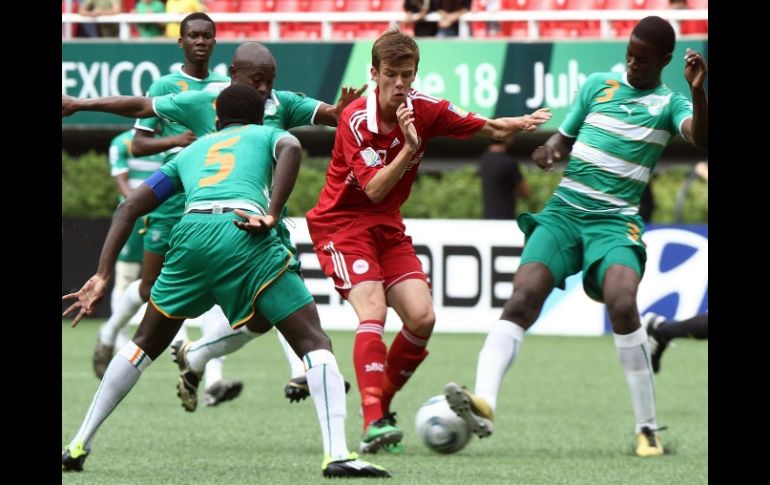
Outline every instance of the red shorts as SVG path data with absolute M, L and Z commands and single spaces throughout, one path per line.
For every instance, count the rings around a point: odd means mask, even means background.
M 392 226 L 379 225 L 367 228 L 339 231 L 333 234 L 319 234 L 319 231 L 310 231 L 314 244 L 314 249 L 324 273 L 333 279 L 336 290 L 346 299 L 351 288 L 363 282 L 382 282 L 386 291 L 397 282 L 407 279 L 420 279 L 428 282 L 428 277 L 423 270 L 422 265 L 412 245 L 412 239 L 400 229 Z

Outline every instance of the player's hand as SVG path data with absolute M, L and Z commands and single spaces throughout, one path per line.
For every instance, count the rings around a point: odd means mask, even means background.
M 532 154 L 532 160 L 542 169 L 550 172 L 554 170 L 553 165 L 555 161 L 561 161 L 561 155 L 558 151 L 547 145 L 540 145 Z
M 71 96 L 66 95 L 62 94 L 62 117 L 65 117 L 77 112 L 76 106 L 78 99 Z
M 545 123 L 550 120 L 551 116 L 550 108 L 542 108 L 530 114 L 517 118 L 520 130 L 523 131 L 533 131 L 540 125 Z
M 185 132 L 179 135 L 176 135 L 176 146 L 181 147 L 186 147 L 192 143 L 197 139 L 196 135 L 190 130 L 186 130 Z
M 75 327 L 83 317 L 92 315 L 103 298 L 107 287 L 107 279 L 98 274 L 96 274 L 87 281 L 79 291 L 62 296 L 62 301 L 75 298 L 78 300 L 66 309 L 61 316 L 66 316 L 72 312 L 78 311 L 77 315 L 73 318 L 72 327 Z
M 419 140 L 414 124 L 414 114 L 412 110 L 408 108 L 405 103 L 402 103 L 397 110 L 398 123 L 405 138 L 405 146 L 413 150 L 417 149 L 419 145 Z
M 687 47 L 685 57 L 685 77 L 691 88 L 702 89 L 707 71 L 707 66 L 701 54 Z
M 340 97 L 335 107 L 335 113 L 338 119 L 345 107 L 346 107 L 352 102 L 359 98 L 366 90 L 369 84 L 365 83 L 362 87 L 356 90 L 353 86 L 347 86 L 343 85 L 341 91 Z
M 234 224 L 240 229 L 253 234 L 260 234 L 268 232 L 277 225 L 276 219 L 270 215 L 261 215 L 251 214 L 240 209 L 235 209 L 234 213 L 246 221 L 237 220 L 233 220 Z

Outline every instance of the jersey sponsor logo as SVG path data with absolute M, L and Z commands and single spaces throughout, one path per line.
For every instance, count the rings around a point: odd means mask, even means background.
M 363 259 L 358 259 L 353 263 L 352 268 L 354 272 L 355 273 L 360 275 L 366 273 L 369 269 L 369 265 L 367 261 Z
M 632 113 L 634 109 L 635 108 L 629 108 L 628 106 L 621 104 L 620 107 L 622 109 L 630 116 Z
M 150 237 L 152 242 L 157 242 L 161 240 L 161 232 L 158 230 L 154 230 L 150 231 Z
M 384 363 L 374 362 L 372 363 L 365 364 L 365 372 L 384 372 Z
M 461 108 L 458 107 L 451 103 L 450 103 L 448 107 L 448 110 L 454 113 L 462 118 L 465 118 L 469 113 Z
M 365 163 L 369 167 L 374 167 L 382 164 L 379 154 L 371 147 L 368 147 L 361 151 L 360 150 L 360 154 Z
M 400 143 L 399 139 L 395 137 L 389 148 L 393 148 L 399 145 Z

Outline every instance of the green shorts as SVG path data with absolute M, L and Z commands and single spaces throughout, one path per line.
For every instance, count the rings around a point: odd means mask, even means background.
M 566 278 L 582 270 L 584 290 L 588 296 L 599 302 L 603 301 L 602 285 L 606 269 L 611 265 L 620 264 L 631 268 L 642 278 L 646 259 L 646 249 L 643 241 L 644 225 L 640 217 L 615 214 L 603 214 L 578 210 L 554 195 L 546 204 L 542 212 L 536 214 L 522 213 L 518 219 L 519 228 L 524 232 L 526 239 L 520 265 L 533 262 L 542 263 L 549 269 L 556 287 L 563 289 Z
M 237 228 L 232 221 L 237 217 L 230 213 L 218 214 L 186 214 L 172 231 L 169 249 L 163 268 L 151 291 L 151 301 L 160 312 L 171 318 L 196 318 L 217 303 L 221 306 L 231 325 L 236 328 L 247 322 L 256 310 L 273 325 L 313 300 L 296 271 L 290 268 L 293 257 L 273 231 L 266 235 L 252 235 Z
M 163 255 L 167 253 L 169 249 L 169 243 L 174 226 L 178 223 L 179 218 L 159 218 L 150 214 L 144 218 L 144 223 L 140 232 L 143 236 L 143 250 Z
M 118 256 L 117 260 L 122 262 L 133 263 L 141 263 L 143 260 L 143 254 L 144 246 L 143 237 L 140 233 L 140 230 L 144 227 L 144 223 L 143 219 L 138 219 L 126 243 L 121 250 Z

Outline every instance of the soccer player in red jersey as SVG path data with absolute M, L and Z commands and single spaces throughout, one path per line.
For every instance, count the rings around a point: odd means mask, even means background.
M 378 87 L 367 96 L 352 102 L 341 115 L 325 183 L 316 206 L 307 213 L 309 231 L 323 271 L 334 280 L 335 288 L 353 307 L 359 319 L 354 345 L 353 360 L 362 402 L 364 433 L 359 448 L 360 453 L 374 453 L 381 449 L 400 453 L 402 435 L 390 410 L 391 401 L 427 355 L 426 345 L 431 335 L 435 319 L 428 281 L 405 229 L 400 208 L 408 197 L 428 139 L 440 136 L 464 139 L 476 134 L 496 140 L 505 140 L 522 131 L 532 131 L 550 119 L 549 109 L 540 109 L 529 115 L 491 119 L 467 112 L 447 101 L 429 96 L 411 88 L 419 64 L 419 49 L 414 39 L 395 28 L 384 33 L 374 43 L 370 73 Z M 403 327 L 388 349 L 382 338 L 388 305 L 401 317 Z

